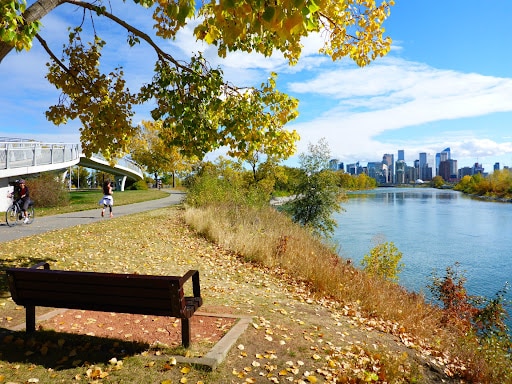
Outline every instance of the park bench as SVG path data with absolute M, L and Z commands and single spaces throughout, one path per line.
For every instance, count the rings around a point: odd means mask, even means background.
M 200 294 L 199 271 L 191 270 L 182 276 L 166 276 L 108 273 L 51 270 L 48 263 L 42 262 L 30 268 L 9 268 L 5 270 L 12 298 L 16 304 L 24 306 L 26 311 L 26 333 L 35 332 L 36 319 L 35 314 L 35 306 L 59 308 L 79 309 L 106 312 L 126 313 L 176 317 L 181 320 L 182 345 L 187 348 L 191 342 L 190 319 L 194 313 L 202 304 L 202 299 Z M 185 283 L 191 278 L 193 296 L 185 297 Z

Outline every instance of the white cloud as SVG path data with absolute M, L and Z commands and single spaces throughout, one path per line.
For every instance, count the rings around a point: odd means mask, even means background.
M 489 156 L 493 154 L 512 153 L 512 144 L 480 140 L 475 131 L 461 143 L 459 135 L 452 135 L 448 132 L 437 138 L 436 143 L 429 148 L 429 143 L 419 143 L 417 137 L 403 138 L 399 142 L 395 139 L 396 147 L 391 139 L 382 143 L 382 137 L 388 133 L 401 129 L 407 135 L 404 129 L 421 126 L 426 124 L 512 111 L 512 79 L 470 74 L 433 68 L 426 65 L 393 58 L 387 58 L 362 69 L 340 63 L 336 69 L 322 72 L 307 81 L 295 81 L 289 84 L 289 89 L 299 98 L 314 98 L 318 104 L 324 100 L 338 103 L 310 121 L 289 125 L 299 132 L 302 138 L 299 148 L 303 152 L 308 142 L 316 142 L 323 137 L 327 138 L 334 153 L 347 160 L 379 160 L 384 153 L 394 153 L 403 147 L 414 148 L 422 146 L 421 152 L 438 151 L 444 148 L 446 142 L 451 142 L 460 157 Z

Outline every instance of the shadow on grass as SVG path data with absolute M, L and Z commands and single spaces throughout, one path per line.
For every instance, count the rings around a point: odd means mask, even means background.
M 59 370 L 72 369 L 87 364 L 104 364 L 114 357 L 118 360 L 139 354 L 150 349 L 150 345 L 146 343 L 116 339 L 59 332 L 48 330 L 40 330 L 32 334 L 27 334 L 23 331 L 13 331 L 0 327 L 0 360 L 11 363 L 34 364 L 48 369 Z

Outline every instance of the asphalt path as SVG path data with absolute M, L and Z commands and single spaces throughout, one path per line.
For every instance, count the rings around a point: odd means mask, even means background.
M 0 217 L 0 242 L 5 242 L 35 235 L 54 230 L 80 225 L 88 224 L 104 220 L 115 220 L 116 217 L 147 211 L 159 209 L 178 204 L 184 199 L 186 193 L 174 191 L 169 191 L 169 196 L 164 198 L 126 205 L 114 206 L 113 208 L 114 218 L 109 218 L 108 208 L 106 211 L 105 217 L 101 217 L 101 207 L 91 210 L 67 213 L 50 216 L 37 217 L 37 206 L 35 209 L 35 218 L 32 224 L 25 224 L 21 223 L 10 228 L 5 221 L 5 217 Z

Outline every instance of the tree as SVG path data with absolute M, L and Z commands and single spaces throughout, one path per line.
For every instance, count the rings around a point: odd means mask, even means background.
M 80 119 L 82 149 L 87 156 L 99 151 L 108 159 L 125 155 L 139 129 L 132 124 L 133 105 L 151 102 L 155 107 L 152 111 L 152 119 L 162 122 L 161 131 L 171 130 L 174 135 L 165 135 L 169 145 L 177 146 L 184 155 L 201 155 L 225 145 L 230 155 L 248 153 L 264 144 L 272 148 L 273 153 L 286 158 L 294 152 L 297 134 L 284 129 L 285 124 L 297 116 L 297 101 L 276 89 L 276 73 L 260 86 L 242 89 L 225 81 L 221 68 L 211 68 L 199 52 L 185 64 L 158 46 L 156 38 L 171 39 L 194 18 L 200 21 L 193 31 L 194 37 L 217 47 L 219 56 L 225 57 L 228 51 L 258 52 L 268 56 L 280 50 L 292 65 L 298 61 L 301 53 L 301 39 L 312 33 L 323 33 L 325 44 L 321 51 L 334 59 L 349 57 L 362 66 L 390 51 L 391 39 L 384 37 L 384 23 L 395 1 L 353 0 L 327 2 L 323 0 L 281 0 L 271 3 L 254 0 L 226 0 L 207 2 L 197 7 L 195 1 L 187 0 L 158 2 L 154 0 L 134 0 L 154 21 L 153 36 L 122 20 L 122 11 L 115 14 L 110 4 L 77 0 L 41 0 L 26 4 L 26 0 L 8 0 L 0 2 L 0 61 L 13 49 L 20 51 L 31 48 L 34 38 L 40 43 L 49 55 L 47 80 L 63 93 L 56 104 L 46 111 L 47 119 L 60 125 L 71 119 Z M 134 94 L 128 89 L 122 68 L 114 68 L 108 74 L 100 71 L 101 52 L 106 43 L 94 30 L 94 18 L 104 18 L 124 29 L 129 46 L 145 43 L 155 51 L 154 78 Z M 69 4 L 83 10 L 78 16 L 77 27 L 69 30 L 69 41 L 59 58 L 44 39 L 41 18 L 56 8 Z M 93 30 L 90 39 L 85 36 L 87 30 Z M 86 28 L 86 20 L 91 20 L 91 27 Z
M 433 188 L 441 188 L 445 183 L 444 184 L 444 180 L 441 176 L 437 175 L 435 176 L 434 176 L 430 183 Z
M 308 148 L 310 153 L 300 154 L 300 160 L 302 176 L 294 192 L 296 197 L 292 202 L 288 204 L 285 208 L 291 215 L 293 221 L 311 229 L 314 234 L 321 236 L 330 237 L 333 233 L 337 225 L 335 220 L 331 217 L 333 212 L 337 212 L 341 211 L 340 203 L 343 196 L 341 189 L 337 185 L 338 179 L 335 172 L 329 168 L 330 151 L 326 139 L 321 139 L 317 145 L 310 144 Z
M 193 163 L 197 162 L 197 158 L 187 158 L 181 155 L 179 149 L 174 146 L 168 146 L 165 139 L 160 135 L 161 129 L 161 122 L 156 122 L 142 121 L 142 128 L 133 142 L 131 153 L 132 159 L 145 168 L 148 173 L 153 174 L 156 180 L 159 174 L 169 173 L 173 175 L 173 188 L 175 185 L 175 176 L 176 172 L 183 172 L 191 169 Z M 167 135 L 173 132 L 166 131 Z

